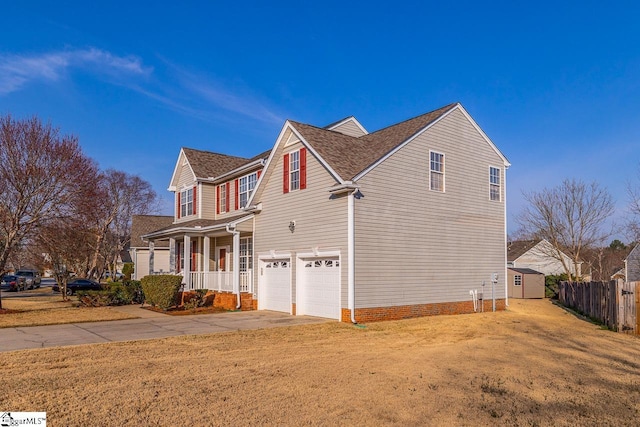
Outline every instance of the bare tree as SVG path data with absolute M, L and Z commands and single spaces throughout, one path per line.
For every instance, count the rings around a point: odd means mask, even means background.
M 524 197 L 529 203 L 517 220 L 524 233 L 539 238 L 544 238 L 550 243 L 552 248 L 547 255 L 551 256 L 561 262 L 568 277 L 572 277 L 572 269 L 577 275 L 580 270 L 581 259 L 584 249 L 599 247 L 614 231 L 604 231 L 606 221 L 614 213 L 614 204 L 608 191 L 594 182 L 588 185 L 580 181 L 566 179 L 556 187 L 536 192 L 525 193 Z M 571 258 L 571 265 L 563 255 L 563 252 Z
M 627 187 L 627 191 L 629 199 L 629 208 L 630 216 L 627 223 L 626 233 L 631 240 L 636 242 L 640 242 L 640 168 L 638 174 L 638 183 L 636 187 L 632 183 L 628 183 Z
M 157 196 L 149 183 L 137 176 L 131 175 L 121 171 L 110 169 L 101 174 L 100 181 L 100 190 L 102 207 L 98 210 L 100 214 L 95 225 L 96 239 L 91 266 L 90 275 L 97 276 L 101 273 L 105 265 L 112 269 L 116 262 L 121 251 L 126 247 L 130 240 L 132 215 L 147 214 L 156 210 Z
M 8 115 L 0 118 L 0 207 L 0 275 L 6 272 L 6 263 L 13 251 L 31 237 L 36 235 L 40 226 L 52 222 L 61 217 L 68 217 L 71 211 L 70 204 L 79 191 L 77 183 L 90 181 L 96 174 L 95 164 L 82 153 L 76 137 L 69 135 L 61 136 L 58 129 L 54 128 L 49 124 L 44 124 L 36 117 L 24 120 L 16 120 Z

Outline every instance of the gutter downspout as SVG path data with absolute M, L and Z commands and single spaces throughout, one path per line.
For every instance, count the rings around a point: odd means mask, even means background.
M 237 296 L 237 301 L 236 310 L 240 309 L 241 307 L 240 282 L 239 284 L 239 256 L 240 236 L 240 232 L 236 230 L 235 224 L 231 230 L 230 224 L 226 224 L 226 231 L 233 235 L 233 289 Z
M 503 190 L 505 195 L 504 200 L 504 232 L 505 254 L 505 261 L 509 260 L 508 259 L 508 241 L 507 234 L 508 236 L 507 221 L 507 214 L 506 191 L 506 185 L 507 180 L 506 177 L 508 166 L 505 166 L 504 173 L 504 186 Z M 505 308 L 509 308 L 508 285 L 508 269 L 506 261 L 505 263 L 504 274 L 505 286 L 504 284 L 505 300 Z
M 355 317 L 355 261 L 354 257 L 355 253 L 355 235 L 354 228 L 355 224 L 354 217 L 354 201 L 356 190 L 348 193 L 348 232 L 347 236 L 348 242 L 348 306 L 351 310 L 351 321 L 353 324 L 357 324 Z

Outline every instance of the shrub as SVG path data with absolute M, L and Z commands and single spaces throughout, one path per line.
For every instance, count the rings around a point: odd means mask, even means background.
M 127 305 L 136 302 L 141 302 L 141 298 L 136 293 L 135 287 L 125 283 L 117 282 L 106 283 L 104 290 L 98 291 L 84 291 L 78 292 L 78 298 L 82 306 L 96 307 L 103 306 L 108 306 Z
M 80 291 L 76 294 L 80 303 L 80 306 L 91 307 L 100 307 L 112 305 L 117 305 L 112 303 L 112 296 L 110 290 L 104 290 L 100 291 Z
M 172 275 L 156 275 L 152 276 L 146 276 L 142 278 L 141 283 L 146 302 L 153 306 L 157 306 L 163 310 L 166 310 L 176 304 L 177 298 L 182 286 L 182 276 Z
M 188 300 L 184 304 L 184 308 L 187 310 L 192 310 L 194 313 L 196 310 L 196 308 L 205 306 L 206 300 L 206 294 L 208 293 L 208 289 L 196 289 L 188 295 Z
M 125 277 L 125 281 L 127 281 L 131 280 L 131 277 L 134 272 L 134 264 L 132 263 L 124 263 L 123 267 L 122 268 L 122 273 Z
M 137 280 L 125 280 L 123 283 L 129 294 L 131 299 L 132 303 L 140 304 L 144 303 L 145 298 L 144 297 L 144 293 L 142 287 L 141 282 Z

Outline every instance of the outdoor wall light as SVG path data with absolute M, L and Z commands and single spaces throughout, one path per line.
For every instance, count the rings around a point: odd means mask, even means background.
M 296 225 L 296 222 L 294 221 L 290 221 L 289 226 L 289 230 L 292 232 L 290 233 L 294 233 Z

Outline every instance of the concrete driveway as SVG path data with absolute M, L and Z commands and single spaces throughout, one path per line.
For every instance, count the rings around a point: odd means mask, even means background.
M 264 311 L 237 312 L 181 316 L 171 316 L 142 309 L 137 305 L 112 308 L 142 317 L 137 319 L 56 325 L 10 328 L 0 328 L 0 352 L 29 349 L 136 340 L 152 339 L 183 335 L 204 334 L 253 329 L 258 329 L 329 322 L 333 320 L 304 316 L 293 316 L 283 313 Z

